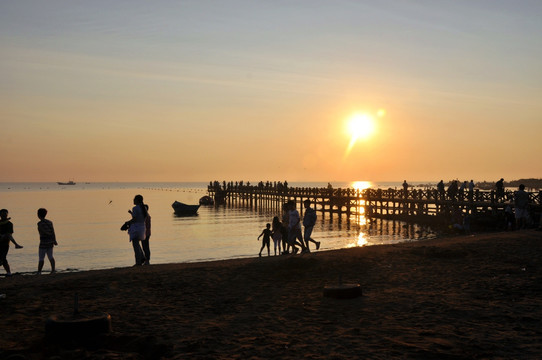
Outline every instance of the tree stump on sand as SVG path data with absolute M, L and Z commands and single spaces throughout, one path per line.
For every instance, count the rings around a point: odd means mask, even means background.
M 333 285 L 325 286 L 323 292 L 323 297 L 329 297 L 339 299 L 349 299 L 356 298 L 362 296 L 362 290 L 360 284 L 339 284 Z
M 111 316 L 106 313 L 74 313 L 76 314 L 64 315 L 53 315 L 48 318 L 45 325 L 45 329 L 46 337 L 52 339 L 83 339 L 93 337 L 111 332 Z

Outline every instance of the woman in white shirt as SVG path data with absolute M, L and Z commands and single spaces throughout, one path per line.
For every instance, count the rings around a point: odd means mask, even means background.
M 132 216 L 132 218 L 128 232 L 131 241 L 133 246 L 135 257 L 135 266 L 142 265 L 145 261 L 143 253 L 140 242 L 145 239 L 145 219 L 148 214 L 144 204 L 142 195 L 136 195 L 133 201 L 135 206 L 129 212 Z

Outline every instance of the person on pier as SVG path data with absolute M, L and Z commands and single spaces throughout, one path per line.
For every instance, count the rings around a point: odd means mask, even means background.
M 311 202 L 308 198 L 304 201 L 305 213 L 303 218 L 304 234 L 304 240 L 307 250 L 309 250 L 309 242 L 313 242 L 316 246 L 316 250 L 319 250 L 320 246 L 320 242 L 318 242 L 311 238 L 312 233 L 317 217 L 316 210 L 310 207 Z
M 445 196 L 445 189 L 443 180 L 441 180 L 437 185 L 437 190 L 439 194 L 441 200 L 444 200 Z
M 524 191 L 525 187 L 524 184 L 519 184 L 519 190 L 514 194 L 515 211 L 516 225 L 516 229 L 520 230 L 525 228 L 529 220 L 529 214 L 528 209 L 529 197 L 528 193 Z
M 468 199 L 471 203 L 473 201 L 474 189 L 475 185 L 472 179 L 471 179 L 468 185 Z
M 496 200 L 499 201 L 503 199 L 504 197 L 504 179 L 502 178 L 498 181 L 497 181 L 495 185 L 496 189 Z
M 406 181 L 405 179 L 402 185 L 403 187 L 403 197 L 406 199 L 408 196 L 408 191 L 409 185 Z
M 303 239 L 301 231 L 301 221 L 299 213 L 296 208 L 294 200 L 288 200 L 289 212 L 289 220 L 288 224 L 289 232 L 289 244 L 292 248 L 295 255 L 298 251 L 296 244 L 300 247 L 302 252 L 309 252 L 303 243 Z

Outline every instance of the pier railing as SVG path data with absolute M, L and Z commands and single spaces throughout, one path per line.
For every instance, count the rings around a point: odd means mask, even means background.
M 480 214 L 497 214 L 505 211 L 506 207 L 514 208 L 514 197 L 515 191 L 507 190 L 500 197 L 495 190 L 486 190 L 462 191 L 451 196 L 447 193 L 432 188 L 426 189 L 364 189 L 322 187 L 318 188 L 300 187 L 290 187 L 280 184 L 272 185 L 260 183 L 256 185 L 233 183 L 221 183 L 216 182 L 208 184 L 208 194 L 214 198 L 217 204 L 225 204 L 235 206 L 244 206 L 257 209 L 268 209 L 280 211 L 284 203 L 290 200 L 294 200 L 298 208 L 303 212 L 303 201 L 309 199 L 316 210 L 326 214 L 333 214 L 360 215 L 371 217 L 411 220 L 427 222 L 446 219 L 458 213 L 475 215 Z M 529 208 L 533 217 L 539 216 L 542 206 L 542 191 L 529 192 Z

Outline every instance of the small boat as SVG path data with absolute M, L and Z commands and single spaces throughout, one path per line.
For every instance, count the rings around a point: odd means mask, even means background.
M 71 180 L 68 182 L 57 182 L 58 185 L 75 185 L 77 184 L 73 181 Z
M 202 205 L 214 205 L 214 200 L 209 196 L 204 196 L 199 199 L 199 204 Z
M 189 205 L 176 201 L 172 204 L 172 206 L 176 215 L 184 216 L 197 215 L 197 212 L 200 206 L 199 204 L 197 205 Z

